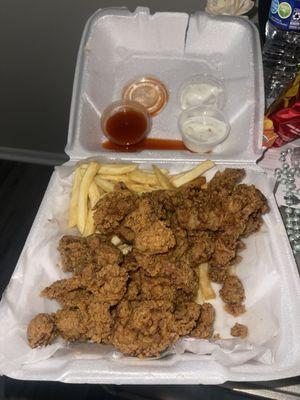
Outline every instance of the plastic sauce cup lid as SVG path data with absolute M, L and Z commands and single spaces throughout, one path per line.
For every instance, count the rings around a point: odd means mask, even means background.
M 147 109 L 149 114 L 153 116 L 159 113 L 163 109 L 167 102 L 169 97 L 168 91 L 165 85 L 161 81 L 156 78 L 152 77 L 142 77 L 138 79 L 131 82 L 127 84 L 123 90 L 122 96 L 123 100 L 128 100 L 135 101 L 143 105 Z
M 216 78 L 212 76 L 207 74 L 197 75 L 192 77 L 188 80 L 183 83 L 179 89 L 178 94 L 178 100 L 180 107 L 184 110 L 191 107 L 198 106 L 213 107 L 217 109 L 222 110 L 226 102 L 226 93 L 225 88 L 222 82 Z

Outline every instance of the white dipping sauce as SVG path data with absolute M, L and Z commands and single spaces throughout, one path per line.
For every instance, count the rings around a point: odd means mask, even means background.
M 219 97 L 223 92 L 222 88 L 209 83 L 191 83 L 182 89 L 180 98 L 181 106 L 184 109 L 201 104 L 209 106 L 218 106 Z
M 186 137 L 192 140 L 207 144 L 215 142 L 222 139 L 226 134 L 227 130 L 227 126 L 225 122 L 219 120 L 213 117 L 207 116 L 196 116 L 190 118 L 183 122 L 182 126 L 182 130 Z

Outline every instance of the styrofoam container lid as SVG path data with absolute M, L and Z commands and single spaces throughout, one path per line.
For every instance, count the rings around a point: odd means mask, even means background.
M 228 101 L 223 111 L 227 117 L 231 126 L 230 136 L 214 149 L 209 156 L 213 160 L 225 162 L 255 162 L 261 155 L 263 150 L 261 145 L 264 108 L 263 77 L 259 36 L 256 28 L 248 19 L 224 16 L 212 17 L 202 12 L 191 15 L 180 13 L 162 12 L 151 15 L 148 8 L 138 8 L 132 13 L 125 8 L 99 10 L 88 21 L 81 42 L 75 76 L 68 139 L 66 152 L 73 161 L 96 155 L 118 159 L 139 161 L 148 160 L 163 160 L 170 161 L 201 160 L 203 156 L 185 151 L 143 151 L 136 153 L 113 153 L 100 147 L 106 139 L 101 131 L 100 120 L 103 110 L 112 102 L 121 98 L 124 86 L 138 76 L 154 76 L 166 84 L 170 96 L 167 105 L 153 120 L 153 126 L 149 138 L 182 139 L 177 125 L 180 112 L 180 107 L 177 101 L 177 94 L 181 84 L 191 76 L 209 74 L 223 81 Z

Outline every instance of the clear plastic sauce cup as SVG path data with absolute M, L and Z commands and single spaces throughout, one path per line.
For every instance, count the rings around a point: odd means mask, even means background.
M 228 137 L 230 129 L 230 125 L 223 113 L 213 108 L 211 108 L 196 106 L 183 111 L 182 112 L 179 117 L 178 123 L 184 144 L 191 151 L 199 153 L 204 153 L 210 151 L 225 140 Z
M 197 75 L 184 82 L 179 89 L 178 94 L 178 100 L 180 107 L 184 110 L 191 107 L 198 106 L 202 106 L 213 107 L 217 109 L 222 110 L 226 102 L 226 94 L 224 86 L 220 81 L 210 75 Z
M 168 100 L 169 96 L 168 91 L 166 87 L 163 82 L 158 79 L 154 77 L 148 76 L 140 77 L 130 82 L 125 86 L 123 90 L 122 95 L 123 100 L 129 100 L 136 101 L 143 105 L 148 111 L 151 116 L 157 115 L 165 106 Z
M 112 142 L 118 145 L 124 146 L 126 147 L 140 142 L 147 136 L 151 129 L 152 120 L 146 108 L 139 103 L 134 101 L 127 101 L 121 100 L 113 103 L 103 111 L 101 119 L 101 128 L 106 137 Z

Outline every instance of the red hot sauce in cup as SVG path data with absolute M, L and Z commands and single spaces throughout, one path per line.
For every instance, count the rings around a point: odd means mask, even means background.
M 110 105 L 104 112 L 101 119 L 102 130 L 109 140 L 114 143 L 121 146 L 128 146 L 136 144 L 143 140 L 147 135 L 151 128 L 151 120 L 147 111 L 147 109 L 138 103 L 133 101 L 120 101 Z

